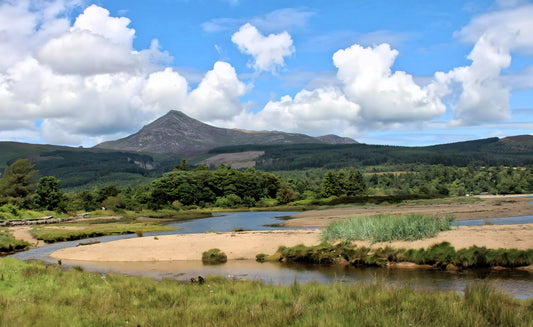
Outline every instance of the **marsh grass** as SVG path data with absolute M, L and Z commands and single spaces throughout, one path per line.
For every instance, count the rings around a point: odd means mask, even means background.
M 47 243 L 67 241 L 111 235 L 131 234 L 135 233 L 142 235 L 142 233 L 151 232 L 162 231 L 174 229 L 174 227 L 162 226 L 157 223 L 129 223 L 131 224 L 118 223 L 112 224 L 106 223 L 104 224 L 89 225 L 80 229 L 68 229 L 53 227 L 35 227 L 31 232 L 34 237 Z
M 21 251 L 28 248 L 32 245 L 25 241 L 18 240 L 14 238 L 7 228 L 0 228 L 0 253 L 9 253 L 15 251 Z
M 510 268 L 526 266 L 533 264 L 533 249 L 528 250 L 506 249 L 490 249 L 475 246 L 465 249 L 456 250 L 449 242 L 444 242 L 434 245 L 427 249 L 397 249 L 389 247 L 373 249 L 366 247 L 355 247 L 346 242 L 342 242 L 335 245 L 325 243 L 315 246 L 298 245 L 293 247 L 280 247 L 274 255 L 261 257 L 262 261 L 273 260 L 288 262 L 298 262 L 318 264 L 347 263 L 354 266 L 376 266 L 385 267 L 388 263 L 399 262 L 409 262 L 430 265 L 437 269 L 445 269 L 451 264 L 460 269 L 493 267 L 498 266 Z
M 355 240 L 367 240 L 373 243 L 397 240 L 416 240 L 434 236 L 443 231 L 450 230 L 452 226 L 453 218 L 449 217 L 444 218 L 424 215 L 411 215 L 402 216 L 394 215 L 382 215 L 367 217 L 357 217 L 346 220 L 337 221 L 332 223 L 322 232 L 322 241 L 346 240 L 350 241 Z
M 208 276 L 203 284 L 185 284 L 172 280 L 155 281 L 144 277 L 129 277 L 111 274 L 103 275 L 71 269 L 63 270 L 57 265 L 46 266 L 35 262 L 24 262 L 8 258 L 0 260 L 0 271 L 4 277 L 0 282 L 0 326 L 243 326 L 490 326 L 533 326 L 533 300 L 523 301 L 513 299 L 498 292 L 486 284 L 475 284 L 467 287 L 464 297 L 454 292 L 421 292 L 402 286 L 392 287 L 379 280 L 355 284 L 338 283 L 329 285 L 293 283 L 287 286 L 268 285 L 253 281 L 228 280 L 218 277 Z
M 219 249 L 216 248 L 203 252 L 202 257 L 202 262 L 205 264 L 218 264 L 227 262 L 227 255 Z
M 51 211 L 38 211 L 25 209 L 21 209 L 14 205 L 10 204 L 0 206 L 0 220 L 14 220 L 29 219 L 33 219 L 40 218 L 48 216 L 53 216 L 57 218 L 60 217 L 67 217 L 66 213 L 62 213 Z

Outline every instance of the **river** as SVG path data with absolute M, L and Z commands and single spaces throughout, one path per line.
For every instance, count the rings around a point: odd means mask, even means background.
M 64 266 L 81 266 L 87 271 L 103 273 L 119 273 L 127 275 L 148 276 L 156 279 L 169 278 L 186 281 L 192 277 L 212 275 L 219 275 L 231 278 L 254 280 L 260 280 L 266 283 L 281 284 L 289 284 L 295 281 L 304 282 L 332 283 L 336 282 L 349 283 L 364 281 L 382 280 L 392 285 L 405 285 L 424 290 L 451 290 L 462 292 L 469 283 L 484 280 L 489 282 L 505 293 L 517 298 L 524 299 L 533 298 L 533 274 L 517 270 L 495 271 L 483 269 L 476 269 L 460 272 L 451 272 L 427 270 L 411 270 L 376 268 L 364 268 L 272 263 L 260 263 L 250 260 L 238 260 L 219 265 L 204 265 L 199 261 L 149 262 L 145 263 L 133 262 L 125 263 L 111 262 L 63 261 Z M 282 222 L 283 216 L 289 216 L 297 212 L 236 212 L 222 214 L 212 217 L 168 224 L 180 229 L 158 233 L 145 233 L 145 236 L 211 232 L 228 232 L 236 228 L 260 230 L 291 229 L 275 226 Z M 13 257 L 24 260 L 34 259 L 49 262 L 56 261 L 48 256 L 58 249 L 75 246 L 79 241 L 56 243 L 14 254 Z M 517 217 L 463 221 L 455 222 L 460 225 L 503 224 L 516 224 L 533 223 L 533 215 L 524 217 Z M 105 242 L 121 239 L 138 237 L 130 234 L 114 236 L 98 237 L 98 241 Z

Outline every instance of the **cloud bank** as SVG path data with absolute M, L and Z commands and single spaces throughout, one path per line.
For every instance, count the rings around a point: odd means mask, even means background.
M 425 85 L 418 84 L 409 72 L 394 69 L 395 61 L 401 54 L 386 43 L 366 47 L 356 44 L 333 53 L 332 62 L 336 70 L 334 81 L 272 99 L 259 109 L 241 100 L 253 86 L 241 80 L 235 68 L 229 62 L 217 61 L 194 88 L 186 78 L 168 65 L 173 60 L 155 38 L 148 49 L 134 49 L 133 42 L 136 33 L 127 17 L 112 17 L 107 9 L 94 5 L 85 8 L 72 22 L 67 15 L 80 5 L 77 0 L 58 0 L 41 2 L 22 0 L 3 2 L 0 6 L 0 53 L 5 54 L 0 60 L 0 139 L 21 139 L 73 145 L 92 145 L 99 142 L 124 136 L 172 109 L 178 109 L 193 117 L 219 126 L 306 133 L 316 135 L 333 133 L 354 137 L 374 129 L 406 129 L 434 123 L 449 111 L 452 121 L 439 121 L 440 126 L 473 125 L 511 119 L 509 99 L 512 89 L 531 89 L 533 79 L 529 73 L 533 67 L 526 67 L 518 74 L 506 74 L 515 53 L 528 56 L 533 54 L 533 5 L 514 7 L 477 16 L 455 35 L 458 40 L 473 45 L 469 55 L 470 65 L 455 68 L 447 72 L 436 72 Z M 314 13 L 301 10 L 282 9 L 234 28 L 230 39 L 242 54 L 249 57 L 249 68 L 256 73 L 276 73 L 287 68 L 286 60 L 295 53 L 294 40 L 288 32 L 264 34 L 272 29 L 271 19 L 294 28 L 302 27 Z M 283 12 L 297 17 L 296 21 L 282 20 Z M 222 25 L 205 25 L 216 33 Z
M 138 51 L 132 47 L 135 30 L 129 27 L 130 19 L 111 17 L 109 11 L 95 5 L 88 6 L 75 20 L 71 27 L 63 16 L 76 3 L 45 2 L 40 11 L 33 11 L 31 1 L 4 3 L 0 8 L 0 31 L 2 35 L 15 35 L 17 39 L 0 41 L 0 46 L 5 53 L 17 54 L 0 60 L 0 112 L 4 123 L 0 127 L 0 137 L 13 139 L 17 127 L 28 129 L 28 120 L 33 120 L 41 134 L 27 133 L 31 137 L 42 138 L 45 142 L 72 145 L 97 143 L 102 140 L 121 136 L 145 124 L 172 109 L 179 109 L 199 119 L 229 119 L 244 110 L 239 98 L 246 92 L 246 86 L 238 79 L 234 68 L 226 62 L 215 62 L 212 70 L 208 71 L 196 89 L 191 90 L 186 79 L 171 68 L 158 65 L 169 60 L 168 53 L 160 51 L 157 40 L 153 40 L 151 48 Z M 43 13 L 58 7 L 63 8 L 47 15 Z

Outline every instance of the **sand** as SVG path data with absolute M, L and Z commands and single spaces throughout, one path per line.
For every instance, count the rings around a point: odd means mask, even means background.
M 369 216 L 381 214 L 416 214 L 446 216 L 451 216 L 458 220 L 482 219 L 489 218 L 515 217 L 533 215 L 533 196 L 529 195 L 509 195 L 505 196 L 490 196 L 480 197 L 483 201 L 462 203 L 455 199 L 444 199 L 442 204 L 425 204 L 365 205 L 342 208 L 336 208 L 321 210 L 313 210 L 300 213 L 295 215 L 289 220 L 283 223 L 283 226 L 289 227 L 322 228 L 327 226 L 334 221 L 359 216 Z
M 45 243 L 36 239 L 29 231 L 33 228 L 30 226 L 15 226 L 13 227 L 9 227 L 9 229 L 12 233 L 14 238 L 20 240 L 25 241 L 29 243 L 34 247 L 40 247 L 45 245 Z
M 260 231 L 217 233 L 209 233 L 159 236 L 157 238 L 153 236 L 129 239 L 59 250 L 51 254 L 53 258 L 68 260 L 99 261 L 164 261 L 187 260 L 201 260 L 203 252 L 214 248 L 218 248 L 227 254 L 228 260 L 249 259 L 254 259 L 257 254 L 261 253 L 272 254 L 282 245 L 291 246 L 302 244 L 310 246 L 319 243 L 320 230 L 292 230 L 290 231 Z
M 320 230 L 307 230 L 273 231 L 226 233 L 209 233 L 159 236 L 157 240 L 153 237 L 145 237 L 129 239 L 80 247 L 66 248 L 55 252 L 50 255 L 58 259 L 67 260 L 113 262 L 201 260 L 202 252 L 214 248 L 218 248 L 227 254 L 228 260 L 253 259 L 260 253 L 273 254 L 280 245 L 293 246 L 298 244 L 313 245 L 320 243 Z M 475 245 L 490 248 L 515 248 L 523 250 L 533 248 L 533 223 L 524 225 L 499 225 L 467 226 L 455 227 L 450 231 L 440 233 L 437 237 L 411 242 L 391 242 L 374 244 L 373 247 L 383 247 L 388 245 L 397 248 L 426 248 L 434 244 L 449 241 L 456 249 L 465 248 Z M 358 246 L 369 246 L 369 242 L 357 241 Z

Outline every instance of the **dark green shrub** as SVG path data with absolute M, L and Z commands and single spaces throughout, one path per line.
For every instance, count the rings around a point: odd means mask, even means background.
M 202 257 L 202 262 L 205 264 L 216 264 L 223 263 L 227 262 L 227 255 L 219 249 L 216 248 L 203 252 Z

